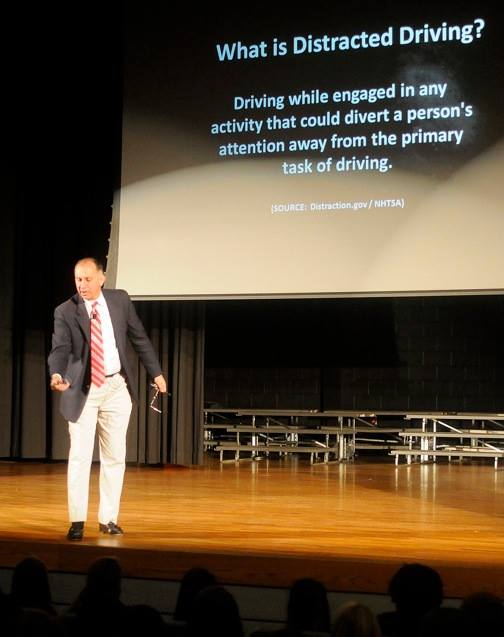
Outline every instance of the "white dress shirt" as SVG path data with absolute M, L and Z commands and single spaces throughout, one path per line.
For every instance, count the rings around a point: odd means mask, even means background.
M 93 304 L 97 302 L 96 308 L 100 317 L 101 324 L 104 355 L 104 363 L 105 375 L 108 376 L 121 371 L 121 364 L 109 311 L 104 295 L 101 292 L 99 298 L 93 301 L 83 299 L 89 316 L 91 317 Z

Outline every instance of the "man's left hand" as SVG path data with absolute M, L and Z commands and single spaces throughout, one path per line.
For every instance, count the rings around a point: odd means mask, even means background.
M 165 380 L 162 374 L 153 379 L 156 386 L 161 393 L 166 393 L 167 389 L 166 381 Z

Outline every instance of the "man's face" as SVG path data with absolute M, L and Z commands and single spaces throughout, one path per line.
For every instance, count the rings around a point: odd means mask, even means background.
M 105 280 L 105 276 L 103 272 L 97 269 L 95 264 L 91 261 L 83 261 L 75 266 L 75 280 L 77 292 L 80 294 L 83 299 L 92 301 L 98 298 L 100 294 L 102 286 Z

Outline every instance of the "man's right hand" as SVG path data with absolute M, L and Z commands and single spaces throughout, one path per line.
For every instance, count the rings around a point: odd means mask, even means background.
M 55 391 L 59 391 L 61 392 L 65 391 L 69 388 L 70 384 L 68 382 L 64 381 L 60 374 L 55 373 L 51 377 L 50 386 L 51 390 Z

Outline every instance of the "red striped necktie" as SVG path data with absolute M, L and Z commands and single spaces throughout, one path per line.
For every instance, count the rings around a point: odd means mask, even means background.
M 91 322 L 91 338 L 90 342 L 91 348 L 91 381 L 95 386 L 100 387 L 104 384 L 105 380 L 103 342 L 100 316 L 97 310 L 97 302 L 92 303 Z

